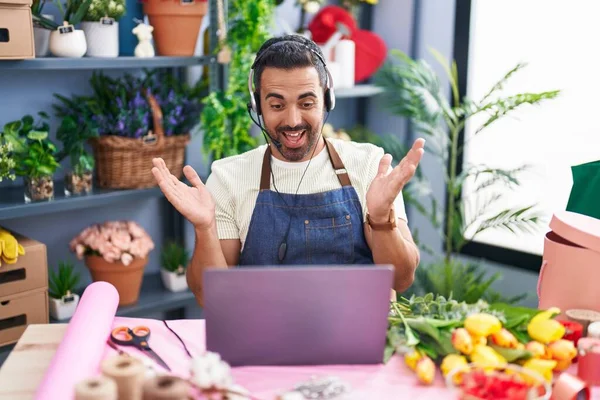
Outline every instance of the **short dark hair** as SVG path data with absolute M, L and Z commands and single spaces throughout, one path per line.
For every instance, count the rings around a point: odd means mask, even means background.
M 256 56 L 254 68 L 254 86 L 257 93 L 260 89 L 260 84 L 262 73 L 266 67 L 278 68 L 287 70 L 313 66 L 317 70 L 321 87 L 325 88 L 327 84 L 327 74 L 325 66 L 318 56 L 312 52 L 315 52 L 325 59 L 319 46 L 313 41 L 301 35 L 287 35 L 267 40 L 261 47 Z

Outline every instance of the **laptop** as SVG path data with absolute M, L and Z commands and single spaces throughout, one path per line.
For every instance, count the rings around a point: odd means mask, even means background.
M 393 266 L 339 265 L 318 266 L 313 265 L 286 267 L 273 266 L 243 267 L 228 269 L 205 269 L 204 274 L 204 315 L 206 326 L 206 350 L 219 353 L 222 359 L 233 366 L 376 364 L 383 362 L 388 322 L 390 295 L 393 279 Z

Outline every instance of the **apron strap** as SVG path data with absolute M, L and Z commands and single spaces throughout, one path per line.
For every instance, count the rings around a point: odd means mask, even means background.
M 345 167 L 334 146 L 325 138 L 325 143 L 328 151 L 330 160 L 333 168 L 337 176 L 339 181 L 342 186 L 352 186 L 349 176 Z
M 338 153 L 330 142 L 326 139 L 324 139 L 331 163 L 341 185 L 344 186 L 352 186 L 348 173 Z M 270 161 L 271 153 L 271 147 L 268 145 L 264 154 L 261 173 L 260 191 L 266 190 L 270 190 L 270 185 L 271 165 Z

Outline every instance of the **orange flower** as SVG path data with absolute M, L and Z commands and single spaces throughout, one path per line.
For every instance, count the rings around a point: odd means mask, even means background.
M 575 347 L 573 342 L 565 339 L 560 339 L 549 344 L 548 347 L 549 353 L 552 359 L 559 361 L 570 361 L 577 356 L 577 351 Z
M 504 328 L 501 329 L 501 330 L 491 335 L 492 342 L 497 345 L 501 347 L 510 348 L 517 348 L 519 343 L 513 334 Z
M 458 328 L 453 330 L 451 338 L 451 342 L 454 348 L 462 353 L 468 355 L 472 353 L 473 347 L 473 342 L 472 338 L 469 333 L 465 328 Z

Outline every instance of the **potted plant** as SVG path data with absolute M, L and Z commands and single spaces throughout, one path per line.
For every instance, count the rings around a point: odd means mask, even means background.
M 137 302 L 143 277 L 143 273 L 148 261 L 148 255 L 154 247 L 154 243 L 145 230 L 133 221 L 106 221 L 106 222 L 89 226 L 72 239 L 69 245 L 71 251 L 80 259 L 84 260 L 94 281 L 105 281 L 110 283 L 117 289 L 120 298 L 119 305 L 129 305 Z
M 503 193 L 519 188 L 519 173 L 527 169 L 527 164 L 510 170 L 494 168 L 484 165 L 467 165 L 459 172 L 458 159 L 464 148 L 459 135 L 468 120 L 475 116 L 488 116 L 476 131 L 479 136 L 487 127 L 524 106 L 537 104 L 556 97 L 560 91 L 516 94 L 502 97 L 499 92 L 504 88 L 507 81 L 525 65 L 517 65 L 496 83 L 485 96 L 477 100 L 466 98 L 460 99 L 455 64 L 450 65 L 435 51 L 434 56 L 439 60 L 447 73 L 452 91 L 452 103 L 442 94 L 443 86 L 430 65 L 423 60 L 415 61 L 399 50 L 392 50 L 390 59 L 376 75 L 375 83 L 384 89 L 384 102 L 392 113 L 410 119 L 416 131 L 427 139 L 427 153 L 437 159 L 444 172 L 447 205 L 446 210 L 440 210 L 439 203 L 427 187 L 428 183 L 423 175 L 417 174 L 403 191 L 406 203 L 413 205 L 417 211 L 427 217 L 442 236 L 444 244 L 443 256 L 432 263 L 417 269 L 414 289 L 419 294 L 430 292 L 463 301 L 474 302 L 481 298 L 490 301 L 498 301 L 502 296 L 489 288 L 499 275 L 486 278 L 479 262 L 461 261 L 456 256 L 465 245 L 483 232 L 494 229 L 505 229 L 514 233 L 532 231 L 539 228 L 544 218 L 535 208 L 535 204 L 511 208 L 507 205 L 493 212 L 490 208 L 507 202 Z M 463 188 L 469 184 L 476 188 L 470 195 L 463 195 Z M 404 157 L 405 151 L 398 151 L 393 155 L 398 161 Z M 524 296 L 504 300 L 514 303 Z M 436 253 L 423 246 L 430 255 Z M 445 216 L 444 225 L 440 220 L 440 216 Z
M 80 275 L 74 273 L 74 264 L 67 262 L 60 262 L 58 268 L 58 272 L 54 270 L 50 271 L 48 292 L 49 298 L 49 310 L 52 317 L 57 320 L 63 320 L 71 317 L 74 313 L 79 301 L 79 296 L 74 291 L 80 279 Z
M 60 125 L 57 131 L 57 139 L 61 141 L 63 145 L 63 149 L 59 152 L 58 157 L 59 162 L 69 156 L 70 169 L 65 173 L 64 182 L 64 191 L 66 196 L 83 194 L 87 194 L 91 192 L 93 187 L 93 171 L 95 163 L 94 157 L 86 151 L 85 146 L 86 141 L 91 138 L 96 136 L 95 132 L 87 128 L 85 124 L 81 124 L 77 123 L 73 116 L 68 115 L 63 117 Z
M 87 51 L 86 56 L 91 57 L 118 57 L 119 53 L 119 20 L 125 13 L 125 0 L 93 0 L 81 22 L 81 27 L 85 34 L 87 46 Z
M 186 270 L 189 260 L 189 255 L 185 247 L 175 242 L 168 242 L 163 248 L 161 254 L 161 276 L 163 283 L 168 290 L 173 292 L 177 292 L 185 290 L 188 288 L 186 277 Z
M 98 136 L 90 139 L 96 161 L 96 181 L 98 186 L 108 188 L 142 188 L 155 186 L 156 182 L 150 172 L 153 157 L 162 157 L 170 170 L 175 176 L 182 177 L 185 149 L 191 138 L 191 132 L 198 124 L 201 108 L 203 85 L 189 86 L 176 79 L 172 74 L 155 71 L 139 76 L 126 74 L 118 78 L 112 78 L 100 73 L 94 73 L 91 79 L 92 92 L 91 96 L 75 96 L 71 98 L 56 95 L 62 104 L 55 107 L 58 116 L 72 115 L 76 114 L 89 131 L 97 132 Z
M 61 14 L 63 22 L 59 24 L 53 20 L 42 15 L 32 15 L 34 23 L 51 30 L 49 42 L 49 48 L 52 54 L 58 57 L 69 57 L 76 58 L 83 57 L 87 50 L 87 45 L 84 32 L 80 29 L 74 27 L 79 24 L 88 10 L 92 0 L 66 0 L 65 5 L 59 0 L 55 0 L 56 5 Z
M 14 174 L 23 178 L 25 188 L 24 193 L 25 203 L 54 199 L 54 173 L 60 166 L 55 156 L 57 152 L 56 146 L 48 138 L 49 126 L 47 122 L 35 124 L 32 116 L 26 115 L 22 119 L 8 123 L 4 127 L 3 138 L 11 145 L 13 153 L 12 157 L 15 163 Z M 47 113 L 39 112 L 40 118 L 48 119 Z
M 142 0 L 144 14 L 148 16 L 149 24 L 154 27 L 153 35 L 158 55 L 165 56 L 193 56 L 196 48 L 196 43 L 198 38 L 203 17 L 207 14 L 208 6 L 207 0 Z
M 34 35 L 35 55 L 37 57 L 46 57 L 49 52 L 49 40 L 51 31 L 48 27 L 44 26 L 37 21 L 36 18 L 33 18 L 33 29 Z M 33 0 L 31 6 L 32 17 L 43 17 L 48 20 L 54 21 L 54 16 L 50 14 L 42 14 L 43 9 L 47 0 Z

